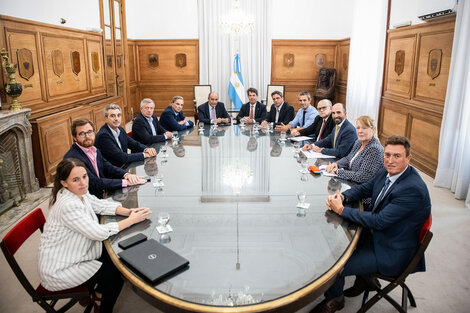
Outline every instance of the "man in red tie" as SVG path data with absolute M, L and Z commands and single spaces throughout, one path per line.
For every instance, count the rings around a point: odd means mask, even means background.
M 335 124 L 331 116 L 331 112 L 332 102 L 327 99 L 323 99 L 318 102 L 317 106 L 317 110 L 319 114 L 311 125 L 303 129 L 298 130 L 293 128 L 291 131 L 291 136 L 308 136 L 312 137 L 314 141 L 317 141 L 328 136 L 334 128 Z
M 260 123 L 266 119 L 266 106 L 258 101 L 258 93 L 257 89 L 253 88 L 249 88 L 247 91 L 249 102 L 243 105 L 240 110 L 236 118 L 238 123 L 242 121 L 248 124 L 251 124 L 255 122 Z

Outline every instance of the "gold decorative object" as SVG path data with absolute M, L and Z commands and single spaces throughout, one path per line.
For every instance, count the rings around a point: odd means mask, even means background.
M 158 54 L 154 53 L 150 54 L 148 54 L 148 63 L 149 67 L 155 68 L 159 66 L 159 59 Z
M 186 67 L 187 64 L 186 59 L 186 54 L 182 53 L 179 53 L 175 55 L 175 65 L 180 68 Z
M 326 55 L 322 53 L 320 53 L 315 55 L 315 62 L 318 67 L 324 67 L 326 63 Z
M 30 50 L 26 48 L 22 48 L 22 49 L 17 50 L 18 72 L 21 77 L 28 81 L 34 74 L 33 56 L 31 51 Z
M 53 50 L 51 51 L 52 65 L 54 74 L 55 74 L 60 78 L 61 76 L 64 72 L 64 68 L 63 55 L 61 50 Z
M 22 87 L 21 83 L 17 82 L 15 73 L 16 71 L 16 65 L 11 63 L 10 63 L 7 51 L 3 47 L 1 51 L 2 61 L 2 65 L 8 75 L 8 82 L 4 85 L 6 94 L 12 98 L 12 102 L 10 106 L 10 110 L 15 111 L 20 110 L 21 106 L 17 99 L 21 95 L 22 91 Z
M 71 53 L 71 57 L 72 71 L 77 77 L 81 70 L 80 56 L 80 52 L 78 51 L 72 51 Z
M 92 66 L 92 70 L 96 73 L 98 73 L 100 69 L 100 65 L 99 54 L 98 52 L 91 52 Z

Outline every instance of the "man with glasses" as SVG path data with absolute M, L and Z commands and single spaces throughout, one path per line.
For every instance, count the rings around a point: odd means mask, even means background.
M 147 181 L 141 177 L 129 173 L 109 163 L 102 155 L 99 149 L 94 147 L 95 137 L 95 131 L 93 123 L 87 119 L 77 119 L 72 122 L 71 131 L 74 141 L 74 143 L 63 158 L 75 158 L 81 160 L 86 166 L 89 179 L 89 192 L 99 198 L 103 198 L 103 192 L 110 190 L 117 189 L 129 186 L 143 184 Z
M 291 130 L 291 136 L 308 136 L 312 137 L 313 141 L 317 141 L 328 136 L 332 131 L 335 126 L 334 120 L 331 116 L 331 111 L 332 103 L 329 99 L 324 99 L 319 101 L 317 106 L 317 110 L 319 114 L 315 119 L 313 123 L 309 127 L 299 130 L 295 129 Z
M 171 103 L 163 112 L 160 117 L 160 122 L 162 127 L 170 131 L 178 131 L 185 130 L 194 126 L 193 122 L 189 120 L 189 118 L 184 116 L 182 111 L 184 103 L 183 97 L 179 96 L 175 96 L 171 101 Z

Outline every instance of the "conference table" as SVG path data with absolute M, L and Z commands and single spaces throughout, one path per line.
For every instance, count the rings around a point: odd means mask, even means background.
M 303 159 L 310 165 L 326 164 L 334 159 L 307 159 L 302 153 L 297 154 L 291 142 L 280 140 L 279 133 L 263 129 L 256 131 L 250 126 L 241 127 L 237 125 L 213 127 L 207 125 L 202 129 L 192 129 L 179 133 L 180 139 L 154 145 L 158 152 L 158 157 L 130 165 L 130 171 L 150 179 L 147 184 L 119 191 L 109 196 L 127 207 L 149 207 L 152 211 L 150 218 L 123 231 L 106 241 L 105 245 L 114 263 L 140 296 L 166 312 L 293 312 L 310 303 L 327 289 L 344 266 L 357 244 L 361 230 L 327 209 L 325 203 L 327 195 L 350 188 L 348 183 L 334 178 L 300 172 Z M 141 232 L 150 239 L 154 239 L 189 260 L 189 267 L 154 285 L 144 279 L 120 260 L 116 253 L 122 252 L 117 242 Z M 163 212 L 169 213 L 172 232 L 161 235 L 157 230 L 158 214 Z M 105 216 L 103 222 L 119 221 L 122 217 Z M 297 207 L 303 196 L 305 209 Z

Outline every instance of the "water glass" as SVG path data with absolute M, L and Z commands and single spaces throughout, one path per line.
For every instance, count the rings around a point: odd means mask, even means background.
M 160 149 L 161 157 L 164 157 L 162 158 L 168 157 L 167 150 L 167 146 L 165 145 L 161 146 Z
M 297 197 L 300 204 L 303 204 L 305 202 L 306 198 L 306 192 L 304 191 L 298 191 L 297 193 Z
M 285 141 L 286 139 L 286 132 L 285 131 L 281 131 L 280 135 L 280 139 L 281 141 Z
M 177 142 L 179 140 L 178 131 L 174 131 L 173 133 L 172 131 L 173 136 L 173 140 Z
M 200 122 L 199 125 L 199 131 L 203 131 L 204 127 L 204 122 Z
M 300 146 L 301 146 L 300 142 L 294 142 L 293 146 L 294 148 L 294 157 L 298 158 L 297 157 L 299 156 L 300 150 Z
M 308 163 L 307 159 L 302 159 L 301 162 L 301 169 L 298 171 L 304 174 L 307 174 L 308 172 Z
M 158 215 L 158 221 L 157 219 L 158 226 L 160 226 L 166 228 L 169 222 L 170 218 L 170 217 L 169 213 L 165 212 L 160 212 Z

